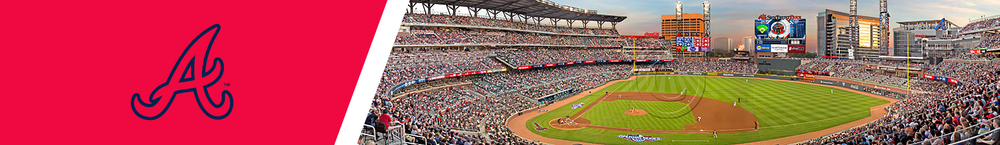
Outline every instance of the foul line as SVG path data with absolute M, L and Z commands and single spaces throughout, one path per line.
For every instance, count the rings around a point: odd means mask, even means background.
M 603 94 L 602 97 L 600 101 L 594 102 L 593 106 L 590 107 L 596 107 L 596 106 L 598 103 L 603 101 L 608 95 L 607 92 L 604 96 Z M 575 120 L 583 116 L 587 111 L 588 113 L 590 109 L 586 109 L 588 110 L 581 110 L 585 112 L 581 113 L 580 114 L 580 115 L 572 119 Z M 621 85 L 620 85 L 613 90 L 613 91 L 617 91 L 618 90 L 623 86 L 625 86 L 625 84 Z M 625 78 L 625 81 L 629 81 L 627 79 L 632 76 L 630 76 Z M 636 76 L 636 81 L 638 78 L 638 76 Z
M 672 142 L 711 142 L 708 140 L 672 140 Z

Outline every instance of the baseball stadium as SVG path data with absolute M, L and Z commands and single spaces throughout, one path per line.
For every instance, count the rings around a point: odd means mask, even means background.
M 950 55 L 938 64 L 888 61 L 823 58 L 757 58 L 740 48 L 734 56 L 722 57 L 714 55 L 706 47 L 711 39 L 706 36 L 682 37 L 675 31 L 671 34 L 622 35 L 618 33 L 617 24 L 629 18 L 542 0 L 410 0 L 409 4 L 359 140 L 359 144 L 608 144 L 945 144 L 974 142 L 998 130 L 996 118 L 1000 106 L 996 52 Z M 997 48 L 998 17 L 966 25 L 965 35 L 984 35 L 979 46 Z M 691 24 L 706 28 L 709 4 L 705 2 L 704 15 Z M 685 13 L 685 18 L 668 22 L 689 24 Z

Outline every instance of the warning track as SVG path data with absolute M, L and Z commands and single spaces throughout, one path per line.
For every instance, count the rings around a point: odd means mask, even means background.
M 887 114 L 884 107 L 897 101 L 898 100 L 842 87 L 785 80 L 781 80 L 749 77 L 725 77 L 728 78 L 745 78 L 788 82 L 831 87 L 880 99 L 886 100 L 890 102 L 885 104 L 871 107 L 871 115 L 865 118 L 818 131 L 762 141 L 746 143 L 747 144 L 789 144 L 815 138 L 870 122 Z M 527 121 L 544 113 L 533 110 L 525 110 L 522 115 L 517 115 L 513 116 L 508 120 L 507 124 L 514 134 L 529 140 L 536 140 L 544 143 L 553 144 L 594 144 L 584 142 L 564 140 L 545 137 L 531 132 L 529 127 L 525 126 Z M 559 107 L 564 106 L 572 102 L 590 95 L 587 93 L 581 93 L 566 99 L 541 108 L 539 109 L 553 110 Z M 710 107 L 713 108 L 723 108 L 726 106 L 732 107 L 732 102 L 724 102 L 712 99 L 690 96 L 685 96 L 683 100 L 703 100 L 708 103 L 711 100 L 717 101 L 724 107 Z M 595 92 L 620 81 L 634 80 L 638 76 L 633 76 L 628 79 L 612 81 L 604 85 L 588 90 L 580 92 Z M 690 104 L 696 108 L 691 109 L 691 113 L 698 114 L 699 112 L 709 110 L 700 107 L 708 107 L 707 103 L 697 105 Z M 575 121 L 579 125 L 575 128 L 591 127 L 585 117 Z M 623 128 L 592 126 L 596 128 L 614 130 L 622 130 Z M 656 130 L 637 130 L 627 129 L 627 131 L 634 132 L 655 132 Z M 696 127 L 698 123 L 684 126 L 685 130 Z M 608 97 L 603 101 L 610 101 L 606 99 L 617 99 L 617 95 L 613 95 L 616 97 Z M 662 94 L 665 96 L 677 96 L 677 94 Z M 702 120 L 702 123 L 711 123 L 710 120 Z M 657 99 L 650 97 L 659 101 L 665 101 L 664 98 Z M 591 103 L 595 105 L 587 105 L 588 110 L 590 106 L 594 106 L 597 104 Z M 566 126 L 566 130 L 574 127 Z M 685 76 L 683 75 L 669 75 L 672 76 Z M 579 118 L 580 115 L 573 115 Z M 707 76 L 711 78 L 717 76 Z M 684 131 L 682 130 L 673 130 L 676 131 Z M 587 126 L 582 125 L 587 123 Z

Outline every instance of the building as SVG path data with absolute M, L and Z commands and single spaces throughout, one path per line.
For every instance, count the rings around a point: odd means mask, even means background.
M 894 56 L 926 57 L 925 48 L 929 40 L 957 34 L 960 27 L 957 25 L 947 20 L 943 19 L 941 20 L 929 20 L 913 21 L 897 22 L 899 27 L 893 29 L 893 36 Z M 933 40 L 938 48 L 943 44 L 942 40 Z M 936 30 L 937 26 L 942 23 L 946 26 L 941 30 Z
M 883 55 L 879 47 L 880 36 L 879 33 L 879 18 L 875 17 L 858 15 L 859 33 L 858 47 L 854 51 L 850 50 L 850 41 L 848 33 L 850 21 L 849 20 L 850 15 L 847 13 L 826 9 L 824 12 L 820 12 L 817 17 L 817 56 L 832 56 L 840 58 L 869 59 L 878 59 L 878 56 Z
M 733 48 L 734 50 L 736 48 L 735 44 L 731 38 L 725 37 L 722 37 L 718 38 L 714 38 L 711 42 L 712 52 L 721 53 L 733 53 Z
M 661 34 L 668 42 L 672 43 L 676 42 L 674 38 L 678 36 L 678 30 L 681 36 L 688 37 L 704 37 L 705 27 L 703 14 L 694 14 L 682 13 L 682 20 L 678 21 L 676 18 L 676 15 L 661 15 Z M 680 30 L 677 28 L 680 27 Z M 677 24 L 680 23 L 680 25 Z

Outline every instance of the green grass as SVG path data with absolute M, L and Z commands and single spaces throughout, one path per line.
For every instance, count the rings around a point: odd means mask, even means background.
M 606 92 L 658 92 L 679 94 L 682 90 L 689 95 L 701 96 L 731 103 L 738 98 L 744 98 L 739 106 L 755 114 L 761 124 L 761 130 L 753 132 L 731 133 L 719 134 L 719 139 L 713 139 L 711 134 L 670 134 L 638 133 L 587 128 L 576 130 L 561 130 L 552 128 L 542 131 L 532 131 L 543 136 L 559 139 L 604 144 L 637 144 L 617 137 L 618 135 L 639 134 L 662 138 L 663 140 L 645 143 L 660 144 L 733 144 L 767 140 L 816 131 L 864 118 L 870 115 L 870 107 L 887 103 L 887 101 L 828 87 L 770 80 L 716 77 L 688 76 L 644 76 L 635 80 L 619 82 L 569 104 L 585 102 L 589 104 Z M 619 100 L 620 101 L 601 102 L 583 116 L 596 125 L 642 129 L 681 130 L 683 125 L 695 123 L 693 117 L 689 115 L 676 119 L 660 119 L 647 115 L 635 117 L 623 114 L 622 111 L 630 109 L 636 105 L 651 107 L 656 106 L 655 110 L 677 110 L 686 108 L 682 102 L 633 101 Z M 531 119 L 526 124 L 530 128 L 534 128 L 533 122 L 537 122 L 543 126 L 550 127 L 545 122 L 556 118 L 574 114 L 582 109 L 570 109 L 570 105 L 566 105 Z M 673 142 L 673 140 L 706 140 L 709 142 Z M 649 113 L 659 113 L 654 110 Z
M 683 130 L 683 125 L 696 123 L 695 118 L 690 115 L 685 115 L 681 117 L 672 119 L 663 119 L 685 114 L 689 109 L 685 103 L 675 102 L 649 101 L 621 100 L 615 101 L 603 101 L 589 111 L 585 113 L 582 117 L 590 120 L 592 125 L 639 129 L 666 130 Z M 625 114 L 624 112 L 633 108 L 640 108 L 649 111 L 647 115 L 635 116 Z

